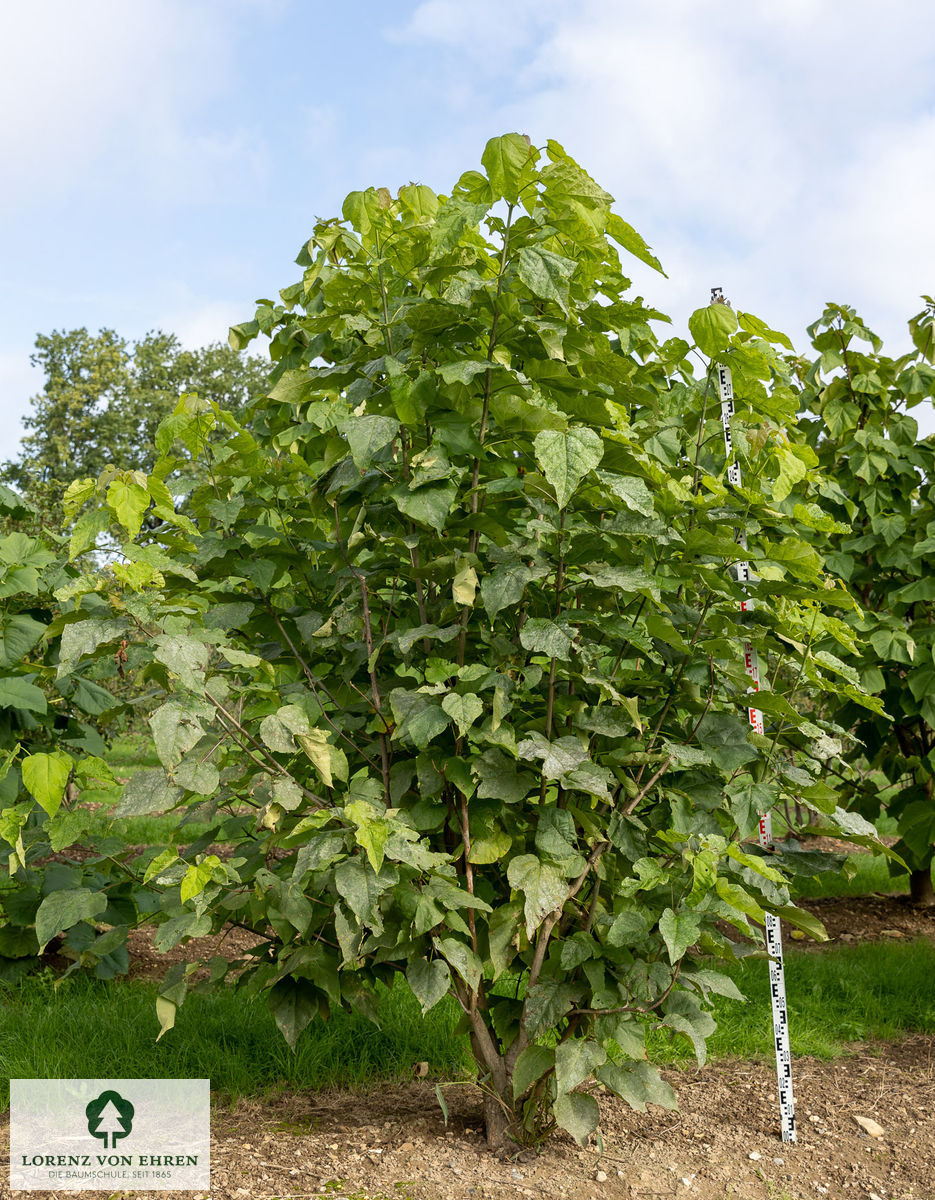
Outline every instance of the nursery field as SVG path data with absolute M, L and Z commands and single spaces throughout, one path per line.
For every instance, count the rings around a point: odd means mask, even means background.
M 870 1200 L 928 1200 L 935 1197 L 935 912 L 910 903 L 907 878 L 889 873 L 885 859 L 861 850 L 850 854 L 853 875 L 826 874 L 804 886 L 801 904 L 823 921 L 830 940 L 816 944 L 788 929 L 786 962 L 799 1138 L 793 1147 L 779 1140 L 766 961 L 754 954 L 726 971 L 748 1002 L 717 998 L 707 1065 L 697 1066 L 689 1042 L 662 1030 L 650 1034 L 647 1050 L 675 1091 L 679 1110 L 634 1111 L 598 1086 L 602 1144 L 583 1149 L 561 1133 L 539 1151 L 493 1152 L 484 1144 L 482 1100 L 467 1038 L 458 1031 L 459 1011 L 450 997 L 425 1016 L 404 980 L 380 992 L 378 1024 L 340 1010 L 305 1030 L 293 1053 L 284 1042 L 266 1005 L 229 990 L 190 994 L 171 1031 L 159 1041 L 155 1002 L 159 982 L 174 962 L 242 954 L 257 939 L 237 926 L 159 954 L 148 927 L 130 933 L 128 975 L 107 982 L 80 975 L 59 981 L 54 962 L 0 991 L 0 1061 L 5 1077 L 210 1077 L 212 1094 L 212 1198 L 354 1197 L 358 1200 L 552 1196 L 575 1200 L 683 1196 L 706 1200 Z M 141 851 L 173 839 L 175 819 L 160 814 L 117 822 L 106 805 L 96 805 L 85 848 L 69 848 L 77 858 L 117 830 Z M 146 738 L 118 738 L 109 761 L 123 780 L 153 764 Z M 869 1118 L 884 1132 L 869 1136 L 855 1118 Z
M 935 1200 L 935 438 L 921 436 L 910 409 L 935 397 L 935 299 L 908 321 L 908 349 L 893 359 L 853 308 L 830 303 L 808 329 L 808 350 L 714 289 L 681 332 L 630 288 L 628 262 L 663 271 L 650 247 L 559 142 L 495 136 L 446 194 L 419 183 L 349 193 L 337 218 L 317 218 L 295 258 L 301 275 L 230 331 L 228 350 L 179 359 L 175 340 L 149 336 L 133 348 L 80 329 L 37 342 L 45 380 L 21 464 L 0 483 L 0 1061 L 6 1078 L 211 1079 L 214 1151 L 211 1199 L 555 1196 L 576 1200 Z M 101 1094 L 79 1115 L 93 1138 L 129 1137 L 130 1101 Z M 269 366 L 237 357 L 266 338 Z

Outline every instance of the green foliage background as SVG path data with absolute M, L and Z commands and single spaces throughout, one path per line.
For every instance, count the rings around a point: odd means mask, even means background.
M 90 668 L 124 654 L 136 687 L 155 698 L 149 722 L 162 767 L 137 772 L 123 788 L 118 817 L 176 810 L 209 827 L 188 845 L 183 832 L 141 863 L 101 847 L 121 881 L 57 883 L 22 857 L 10 865 L 18 885 L 47 892 L 34 922 L 87 942 L 76 961 L 95 961 L 95 919 L 122 928 L 153 915 L 160 949 L 236 922 L 257 934 L 256 951 L 239 962 L 212 961 L 210 977 L 265 996 L 290 1045 L 314 1019 L 340 1006 L 374 1015 L 373 985 L 404 975 L 425 1013 L 450 993 L 460 1006 L 487 1099 L 488 1138 L 537 1142 L 558 1124 L 583 1142 L 598 1124 L 597 1102 L 579 1086 L 594 1076 L 633 1105 L 674 1100 L 645 1057 L 647 1027 L 684 1034 L 703 1063 L 713 994 L 737 995 L 714 961 L 739 953 L 723 924 L 753 936 L 770 910 L 820 936 L 818 922 L 792 905 L 787 878 L 838 864 L 793 848 L 769 855 L 750 841 L 760 813 L 798 799 L 823 812 L 826 829 L 878 845 L 873 825 L 842 807 L 826 764 L 842 760 L 854 721 L 876 722 L 883 708 L 854 665 L 863 614 L 821 555 L 829 536 L 845 535 L 823 445 L 798 429 L 800 393 L 788 339 L 756 317 L 716 303 L 693 314 L 690 342 L 653 332 L 666 318 L 629 292 L 625 256 L 660 267 L 644 240 L 611 209 L 612 198 L 553 141 L 540 151 L 514 133 L 488 142 L 481 163 L 442 197 L 419 185 L 351 193 L 339 218 L 319 222 L 297 258 L 303 276 L 230 333 L 235 350 L 266 333 L 274 367 L 261 395 L 239 416 L 204 396 L 184 395 L 154 433 L 152 462 L 126 461 L 70 482 L 63 499 L 70 562 L 81 565 L 102 535 L 120 546 L 108 574 L 61 564 L 55 676 L 70 686 Z M 50 797 L 86 766 L 68 759 L 22 767 L 49 834 L 68 847 L 71 827 Z M 732 439 L 745 484 L 728 487 L 713 370 L 728 364 L 738 399 Z M 742 643 L 760 651 L 765 735 L 751 731 Z M 156 1003 L 163 1031 L 171 1029 L 196 964 L 176 966 Z M 755 581 L 742 590 L 729 568 L 748 559 Z M 116 923 L 104 908 L 119 893 L 129 906 Z

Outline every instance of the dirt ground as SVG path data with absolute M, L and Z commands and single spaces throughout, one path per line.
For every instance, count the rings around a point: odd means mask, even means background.
M 549 1197 L 566 1200 L 935 1200 L 935 1037 L 920 1035 L 881 1045 L 854 1044 L 849 1055 L 830 1063 L 804 1058 L 795 1062 L 798 1140 L 794 1146 L 780 1141 L 773 1066 L 733 1060 L 663 1072 L 680 1099 L 678 1114 L 654 1108 L 641 1115 L 599 1088 L 603 1148 L 594 1142 L 583 1150 L 564 1134 L 557 1135 L 540 1154 L 526 1152 L 511 1159 L 488 1153 L 482 1136 L 481 1094 L 472 1083 L 442 1085 L 450 1115 L 447 1128 L 430 1079 L 400 1087 L 384 1086 L 369 1094 L 326 1092 L 291 1095 L 267 1102 L 243 1101 L 234 1109 L 215 1108 L 212 1121 L 212 1186 L 209 1192 L 82 1193 L 91 1198 L 142 1196 L 221 1200 L 329 1197 L 357 1200 L 506 1200 L 513 1197 Z M 833 945 L 866 940 L 935 936 L 935 912 L 912 907 L 907 897 L 875 895 L 802 902 L 826 925 Z M 162 955 L 154 953 L 148 931 L 131 934 L 131 975 L 160 978 L 172 961 L 221 954 L 233 958 L 258 940 L 243 930 L 233 929 Z M 5 1161 L 0 1166 L 0 1199 L 62 1196 L 62 1192 L 10 1192 Z M 874 1120 L 883 1132 L 870 1137 L 855 1118 Z M 6 1123 L 0 1125 L 0 1148 L 9 1146 Z
M 419 1081 L 363 1096 L 344 1092 L 295 1095 L 265 1103 L 249 1102 L 213 1112 L 212 1187 L 208 1193 L 177 1192 L 116 1194 L 239 1200 L 294 1197 L 410 1198 L 416 1200 L 504 1200 L 514 1197 L 553 1197 L 559 1200 L 826 1200 L 935 1200 L 935 1038 L 915 1036 L 898 1043 L 866 1048 L 830 1063 L 801 1058 L 796 1064 L 798 1142 L 784 1145 L 779 1138 L 772 1066 L 725 1061 L 699 1069 L 664 1072 L 679 1094 L 679 1114 L 654 1108 L 640 1115 L 605 1093 L 601 1095 L 603 1154 L 595 1143 L 582 1150 L 561 1133 L 538 1155 L 528 1152 L 510 1160 L 488 1152 L 481 1137 L 481 1096 L 474 1085 L 456 1084 L 444 1088 L 450 1121 L 446 1129 L 431 1081 Z M 9 1192 L 3 1164 L 0 1197 L 54 1197 L 63 1193 Z M 871 1138 L 854 1119 L 859 1116 L 876 1120 L 883 1134 Z M 8 1145 L 7 1129 L 1 1128 L 0 1145 Z M 102 1198 L 113 1193 L 95 1192 L 84 1195 Z
M 914 906 L 906 895 L 871 894 L 866 896 L 798 901 L 799 905 L 816 915 L 823 923 L 829 934 L 828 943 L 816 943 L 787 924 L 782 927 L 786 946 L 819 950 L 826 947 L 871 940 L 908 939 L 923 936 L 935 939 L 935 908 L 927 909 Z M 131 931 L 128 938 L 131 962 L 130 975 L 137 978 L 161 979 L 172 963 L 216 956 L 236 958 L 261 941 L 259 937 L 242 929 L 230 926 L 221 934 L 195 939 L 164 954 L 155 951 L 152 944 L 153 930 L 146 927 Z M 725 928 L 730 937 L 737 938 L 737 930 Z

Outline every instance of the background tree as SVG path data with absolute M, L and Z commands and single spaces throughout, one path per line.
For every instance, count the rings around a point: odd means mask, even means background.
M 183 400 L 156 434 L 161 455 L 149 476 L 118 471 L 72 486 L 77 555 L 105 525 L 122 530 L 127 586 L 120 607 L 147 662 L 136 678 L 166 693 L 150 720 L 163 769 L 134 775 L 118 810 L 129 815 L 191 803 L 213 825 L 191 848 L 169 847 L 148 869 L 165 890 L 163 948 L 235 921 L 258 934 L 257 953 L 237 963 L 236 985 L 265 995 L 291 1045 L 314 1017 L 341 1003 L 372 1014 L 372 986 L 404 976 L 426 1011 L 450 992 L 461 1006 L 485 1094 L 488 1140 L 537 1142 L 558 1124 L 584 1143 L 598 1122 L 598 1103 L 582 1086 L 594 1076 L 636 1107 L 674 1100 L 646 1059 L 646 1024 L 688 1037 L 703 1061 L 711 992 L 737 993 L 710 958 L 734 954 L 719 921 L 751 933 L 768 907 L 815 930 L 815 922 L 792 907 L 779 865 L 797 869 L 795 853 L 765 857 L 749 839 L 761 811 L 799 795 L 834 815 L 835 793 L 808 768 L 825 729 L 797 703 L 794 688 L 841 691 L 872 706 L 833 654 L 813 655 L 813 642 L 847 628 L 823 614 L 829 593 L 847 601 L 800 533 L 826 519 L 814 503 L 787 515 L 774 502 L 778 471 L 766 432 L 793 416 L 797 402 L 771 329 L 720 304 L 697 312 L 690 326 L 707 369 L 695 379 L 682 338 L 660 345 L 649 322 L 666 319 L 628 293 L 619 247 L 658 267 L 646 244 L 610 207 L 612 198 L 553 141 L 544 155 L 517 134 L 494 139 L 446 198 L 418 185 L 350 194 L 341 219 L 319 222 L 299 257 L 304 277 L 231 334 L 240 346 L 261 330 L 272 334 L 273 384 L 246 426 L 195 397 Z M 739 399 L 736 450 L 744 460 L 744 488 L 727 488 L 713 377 L 715 360 L 730 362 Z M 751 731 L 741 644 L 749 636 L 764 656 L 766 735 Z M 206 464 L 183 515 L 175 511 L 167 480 L 194 453 Z M 764 602 L 745 614 L 729 564 L 751 559 Z M 168 1030 L 193 968 L 178 963 L 161 991 L 159 1013 Z M 113 636 L 105 621 L 80 644 L 98 654 Z M 858 816 L 837 814 L 850 833 L 874 833 Z M 230 860 L 206 853 L 214 841 L 235 844 Z M 162 523 L 140 533 L 149 512 Z
M 847 697 L 834 715 L 839 723 L 855 732 L 863 747 L 869 773 L 837 764 L 862 812 L 874 818 L 884 811 L 897 818 L 900 840 L 895 849 L 911 868 L 911 895 L 916 902 L 933 905 L 932 865 L 935 836 L 935 450 L 935 437 L 919 438 L 917 421 L 907 411 L 935 395 L 935 302 L 926 296 L 926 308 L 908 322 L 913 349 L 895 360 L 882 353 L 882 341 L 847 307 L 831 304 L 809 330 L 817 357 L 802 363 L 804 425 L 825 478 L 818 488 L 828 509 L 842 524 L 822 535 L 828 564 L 843 578 L 862 609 L 845 615 L 860 639 L 860 651 L 853 658 L 864 687 L 882 698 L 886 716 L 870 712 Z M 887 784 L 881 792 L 877 772 L 883 773 Z
M 120 704 L 102 684 L 73 667 L 90 614 L 96 610 L 117 634 L 122 623 L 102 596 L 105 581 L 80 577 L 81 611 L 75 605 L 71 589 L 79 577 L 59 539 L 30 536 L 20 528 L 7 531 L 10 523 L 22 526 L 37 519 L 25 502 L 0 484 L 0 837 L 5 845 L 0 886 L 0 983 L 9 983 L 39 964 L 41 953 L 52 948 L 75 968 L 81 965 L 93 968 L 100 979 L 127 971 L 126 932 L 139 917 L 137 902 L 143 893 L 127 862 L 135 855 L 118 842 L 71 856 L 70 849 L 87 831 L 91 813 L 76 797 L 103 799 L 120 788 L 101 755 L 106 752 L 98 724 L 114 715 Z M 102 650 L 100 668 L 114 672 L 113 650 Z M 93 652 L 79 654 L 87 668 L 94 657 Z M 100 920 L 112 927 L 105 932 L 97 929 Z
M 264 369 L 258 360 L 218 344 L 190 351 L 182 348 L 175 335 L 156 331 L 131 344 L 108 328 L 94 334 L 82 328 L 38 335 L 31 361 L 46 375 L 42 391 L 31 400 L 32 410 L 22 423 L 26 429 L 19 458 L 3 465 L 0 476 L 36 505 L 48 527 L 57 527 L 61 514 L 61 494 L 71 481 L 89 475 L 97 476 L 110 462 L 149 472 L 155 457 L 155 432 L 160 422 L 171 412 L 182 392 L 196 392 L 239 415 L 264 385 Z

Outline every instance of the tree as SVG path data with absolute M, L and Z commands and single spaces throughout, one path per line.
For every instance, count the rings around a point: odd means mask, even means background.
M 103 580 L 80 576 L 82 612 L 76 607 L 71 589 L 80 577 L 60 544 L 16 530 L 0 533 L 0 838 L 5 844 L 4 875 L 0 882 L 0 982 L 9 983 L 36 966 L 49 942 L 71 965 L 92 967 L 100 979 L 127 971 L 126 931 L 138 918 L 142 892 L 127 862 L 133 854 L 118 842 L 71 857 L 70 849 L 87 831 L 90 813 L 75 796 L 84 789 L 94 789 L 98 801 L 120 789 L 102 757 L 106 750 L 95 724 L 118 710 L 118 703 L 108 690 L 77 669 L 79 658 L 86 667 L 95 656 L 96 644 L 86 638 L 90 627 L 117 635 L 126 621 L 111 616 L 111 606 L 102 597 Z M 0 484 L 0 523 L 34 524 L 37 514 L 20 498 Z M 94 921 L 105 921 L 111 928 L 99 935 Z M 88 621 L 96 606 L 105 624 Z
M 61 492 L 75 479 L 89 475 L 97 476 L 109 463 L 149 471 L 155 458 L 155 430 L 185 392 L 197 392 L 239 415 L 264 386 L 264 372 L 258 361 L 218 344 L 192 351 L 183 349 L 174 335 L 156 331 L 131 344 L 108 328 L 94 334 L 83 328 L 38 336 L 31 362 L 45 373 L 44 389 L 32 399 L 32 412 L 25 419 L 20 459 L 4 463 L 0 476 L 42 510 L 49 528 L 59 524 Z
M 749 839 L 761 811 L 800 795 L 835 818 L 835 793 L 808 770 L 807 751 L 825 730 L 790 697 L 804 678 L 812 695 L 839 690 L 878 708 L 810 646 L 838 627 L 823 615 L 828 592 L 847 602 L 800 533 L 822 513 L 785 514 L 769 498 L 777 479 L 764 431 L 794 414 L 796 399 L 771 329 L 720 304 L 696 312 L 691 330 L 709 365 L 696 380 L 682 338 L 660 345 L 649 322 L 666 319 L 628 292 L 617 246 L 658 268 L 644 240 L 611 209 L 611 198 L 554 141 L 541 153 L 515 133 L 487 143 L 482 172 L 466 172 L 448 197 L 420 185 L 351 193 L 341 218 L 319 222 L 299 257 L 304 277 L 230 334 L 238 347 L 261 331 L 272 334 L 273 386 L 246 426 L 208 402 L 184 398 L 156 436 L 163 453 L 148 478 L 120 472 L 78 484 L 72 497 L 86 528 L 121 528 L 136 591 L 122 600 L 148 664 L 137 676 L 166 693 L 151 722 L 164 770 L 136 775 L 120 804 L 126 815 L 191 803 L 214 815 L 212 829 L 183 856 L 172 846 L 150 868 L 165 885 L 163 947 L 235 921 L 259 934 L 263 948 L 237 964 L 236 985 L 265 995 L 290 1045 L 314 1017 L 339 1004 L 373 1013 L 372 985 L 404 976 L 426 1011 L 451 993 L 462 1009 L 485 1095 L 488 1140 L 538 1142 L 558 1124 L 584 1143 L 599 1121 L 597 1101 L 581 1087 L 595 1077 L 636 1107 L 675 1100 L 645 1057 L 646 1023 L 689 1037 L 703 1062 L 711 993 L 738 994 L 706 956 L 733 956 L 721 920 L 749 933 L 771 908 L 820 935 L 818 923 L 792 907 L 779 865 L 797 869 L 796 853 L 765 857 Z M 714 362 L 730 362 L 740 398 L 735 446 L 744 463 L 744 488 L 727 487 L 713 387 Z M 767 734 L 751 732 L 741 642 L 755 639 L 776 689 L 762 692 Z M 206 479 L 177 514 L 166 485 L 183 453 L 203 455 Z M 769 590 L 752 612 L 727 567 L 747 556 Z M 193 968 L 178 964 L 161 990 L 159 1016 L 168 1030 Z M 237 845 L 230 861 L 204 854 L 219 839 Z M 847 813 L 851 833 L 873 834 L 872 826 Z M 140 534 L 148 512 L 162 524 Z
M 850 308 L 831 304 L 809 330 L 817 357 L 799 365 L 804 384 L 803 411 L 809 418 L 809 439 L 826 480 L 818 488 L 838 525 L 827 533 L 828 563 L 844 580 L 862 607 L 846 615 L 860 643 L 850 656 L 865 688 L 881 697 L 886 714 L 875 713 L 845 697 L 832 715 L 841 725 L 853 730 L 865 751 L 867 773 L 839 764 L 863 813 L 874 817 L 885 811 L 897 818 L 900 840 L 895 849 L 910 867 L 911 894 L 916 903 L 935 904 L 932 882 L 933 846 L 935 842 L 935 559 L 935 439 L 918 437 L 918 424 L 907 411 L 935 395 L 935 302 L 926 296 L 926 308 L 908 323 L 914 349 L 894 360 L 882 353 L 882 342 Z M 887 784 L 882 793 L 871 772 L 882 772 Z

